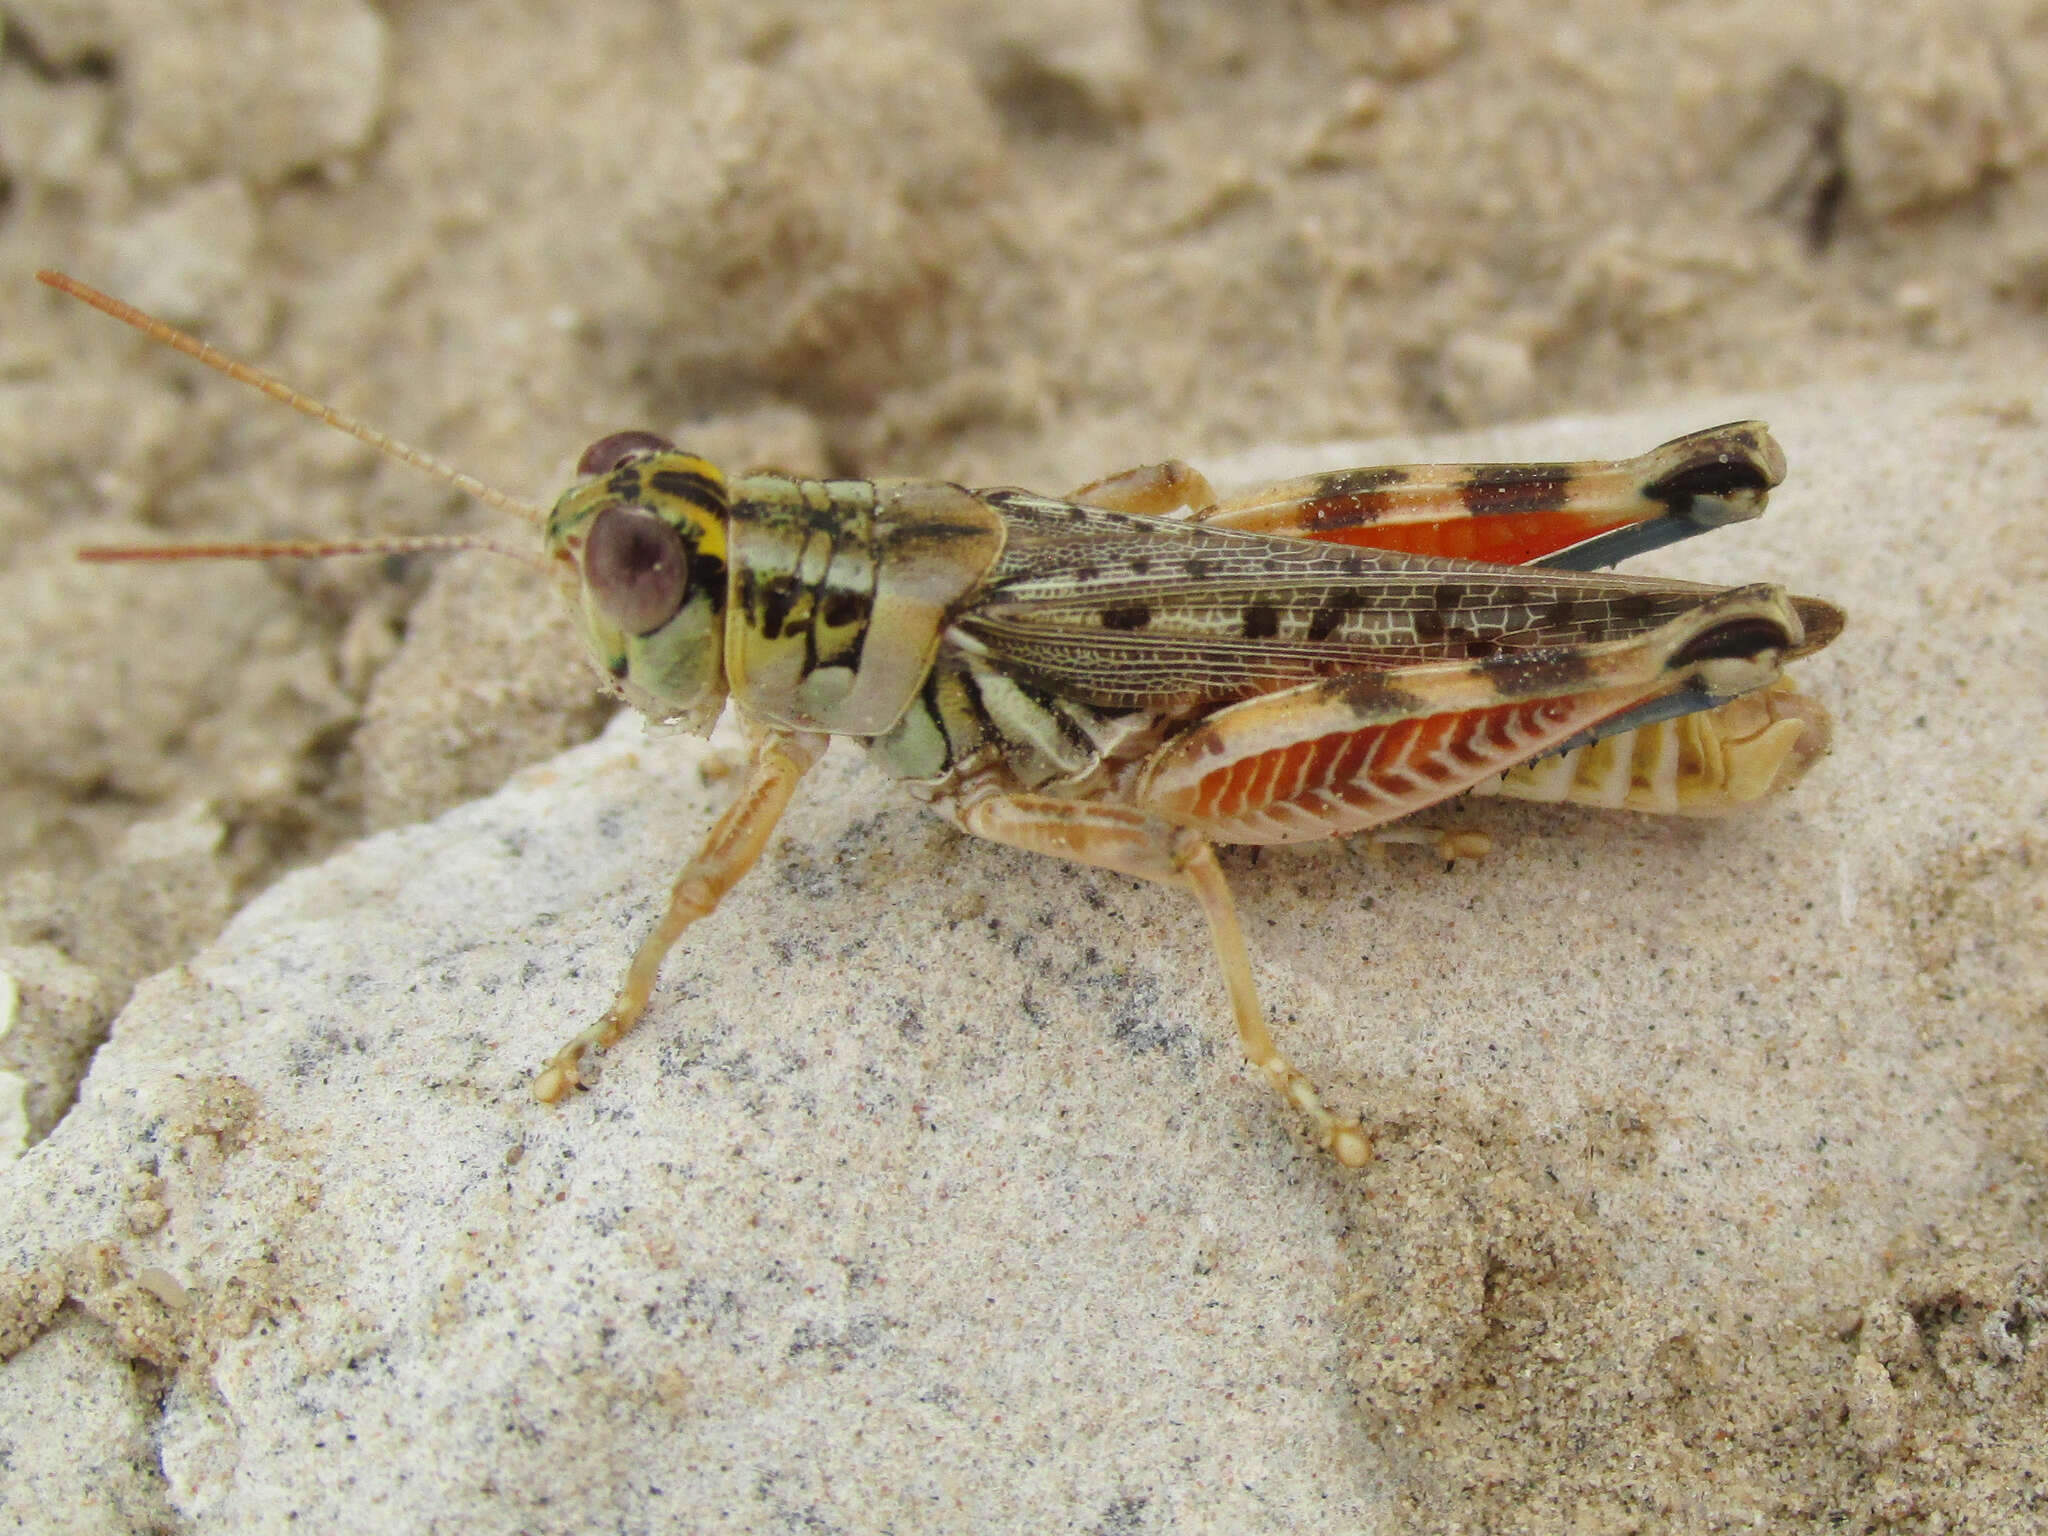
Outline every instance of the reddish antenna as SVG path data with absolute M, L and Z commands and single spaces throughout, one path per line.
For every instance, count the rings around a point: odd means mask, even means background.
M 546 510 L 501 491 L 297 389 L 271 373 L 242 362 L 128 304 L 60 272 L 46 269 L 37 271 L 36 279 L 132 327 L 146 336 L 276 400 L 490 506 L 539 528 L 545 524 Z M 155 546 L 92 546 L 77 551 L 80 560 L 102 563 L 199 559 L 259 559 L 480 549 L 539 564 L 531 553 L 478 536 L 403 535 L 339 541 L 244 542 Z

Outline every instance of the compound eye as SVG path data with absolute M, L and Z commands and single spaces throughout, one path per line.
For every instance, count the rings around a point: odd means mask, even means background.
M 608 473 L 629 459 L 672 450 L 674 446 L 670 441 L 653 432 L 641 430 L 614 433 L 598 440 L 586 448 L 579 461 L 577 472 L 580 479 Z
M 600 611 L 628 635 L 646 635 L 662 627 L 677 613 L 687 595 L 688 573 L 686 552 L 676 530 L 652 512 L 628 505 L 612 505 L 598 514 L 587 537 L 583 567 L 584 579 Z

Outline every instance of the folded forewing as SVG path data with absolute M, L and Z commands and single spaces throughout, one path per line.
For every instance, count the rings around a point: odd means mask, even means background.
M 1236 699 L 1309 681 L 1422 667 L 1550 668 L 1654 635 L 1730 595 L 1725 589 L 1647 577 L 1509 568 L 1265 536 L 1090 508 L 1000 489 L 981 493 L 1002 511 L 1009 530 L 1003 555 L 972 603 L 954 617 L 949 642 L 1016 676 L 1103 709 L 1163 709 Z M 1797 643 L 1800 621 L 1777 588 L 1735 589 L 1787 625 L 1786 642 Z

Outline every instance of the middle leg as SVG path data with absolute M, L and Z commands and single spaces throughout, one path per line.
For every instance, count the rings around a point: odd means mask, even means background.
M 1211 844 L 1199 834 L 1127 807 L 1067 801 L 1034 794 L 990 794 L 961 804 L 954 812 L 960 825 L 974 835 L 1035 852 L 1045 853 L 1186 890 L 1198 900 L 1207 918 L 1245 1055 L 1275 1090 L 1307 1120 L 1317 1143 L 1347 1167 L 1361 1167 L 1371 1159 L 1371 1140 L 1357 1122 L 1327 1110 L 1312 1083 L 1279 1050 L 1263 1017 L 1234 903 Z

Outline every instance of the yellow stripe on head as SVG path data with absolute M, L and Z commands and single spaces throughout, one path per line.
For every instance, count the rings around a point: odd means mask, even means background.
M 576 595 L 591 658 L 614 689 L 651 717 L 708 729 L 724 699 L 723 626 L 727 597 L 727 488 L 723 474 L 707 460 L 669 447 L 651 434 L 628 433 L 602 440 L 587 451 L 579 467 L 586 477 L 562 496 L 548 517 L 545 537 L 549 558 L 575 573 Z

